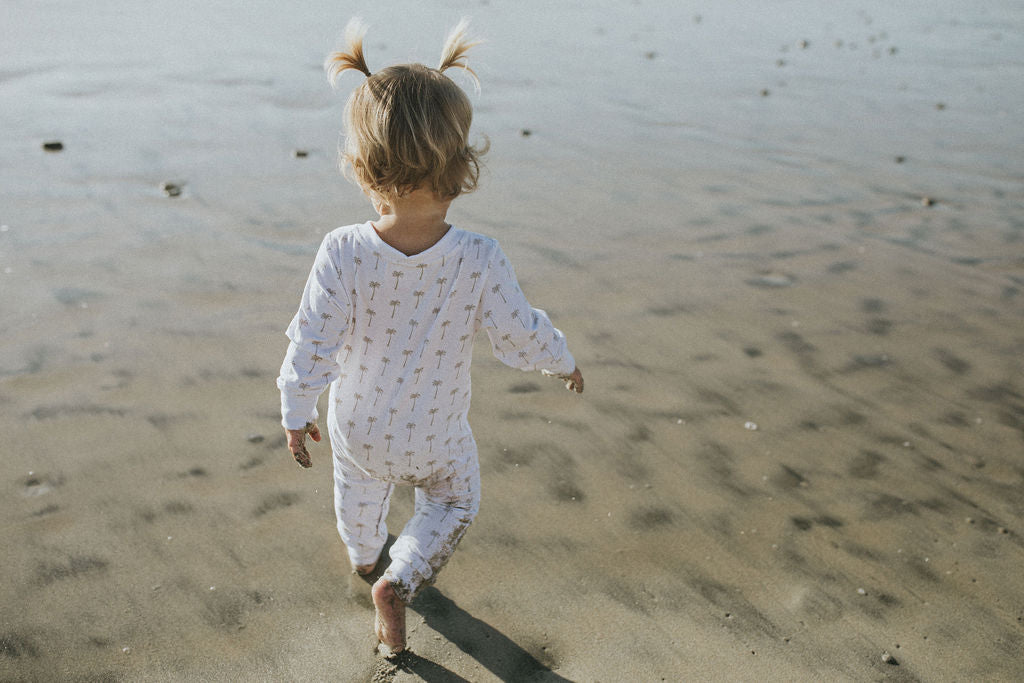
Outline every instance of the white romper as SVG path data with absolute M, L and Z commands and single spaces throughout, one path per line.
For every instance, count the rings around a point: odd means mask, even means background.
M 467 419 L 470 403 L 470 368 L 474 333 L 486 329 L 496 356 L 511 367 L 568 374 L 576 367 L 562 334 L 541 310 L 531 308 L 518 285 L 511 265 L 495 239 L 451 227 L 441 240 L 423 252 L 408 257 L 384 242 L 369 222 L 331 231 L 321 244 L 298 310 L 286 333 L 291 341 L 277 382 L 282 398 L 283 426 L 296 430 L 317 418 L 316 400 L 329 383 L 328 431 L 334 455 L 336 513 L 339 531 L 354 565 L 374 564 L 387 540 L 386 516 L 393 485 L 408 484 L 416 486 L 416 511 L 391 550 L 392 563 L 385 575 L 405 602 L 437 575 L 476 513 L 479 503 L 479 472 L 476 448 Z

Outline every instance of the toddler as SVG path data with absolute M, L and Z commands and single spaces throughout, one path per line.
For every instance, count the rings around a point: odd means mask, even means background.
M 365 30 L 354 20 L 346 31 L 347 49 L 330 55 L 325 66 L 333 83 L 347 69 L 360 71 L 367 77 L 350 96 L 345 111 L 344 165 L 371 200 L 379 219 L 330 231 L 320 246 L 297 313 L 286 331 L 290 342 L 278 379 L 288 448 L 301 466 L 311 467 L 304 434 L 319 442 L 316 402 L 323 390 L 330 385 L 327 425 L 333 456 L 337 526 L 355 572 L 368 576 L 376 569 L 388 536 L 385 520 L 392 492 L 397 485 L 415 486 L 415 511 L 390 550 L 390 565 L 372 588 L 378 640 L 395 653 L 405 648 L 405 607 L 421 588 L 434 580 L 478 511 L 480 489 L 477 449 L 467 420 L 470 403 L 470 365 L 474 334 L 485 329 L 497 357 L 510 366 L 560 376 L 571 390 L 583 392 L 583 380 L 563 337 L 543 311 L 531 308 L 518 285 L 511 264 L 495 240 L 451 226 L 445 219 L 452 199 L 477 187 L 479 151 L 467 142 L 473 112 L 466 94 L 443 72 L 455 66 L 477 79 L 466 63 L 465 21 L 449 34 L 438 69 L 412 64 L 392 66 L 371 74 L 361 49 Z

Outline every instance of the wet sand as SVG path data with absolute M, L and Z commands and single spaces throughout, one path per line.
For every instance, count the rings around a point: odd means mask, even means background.
M 369 586 L 352 576 L 334 528 L 328 448 L 318 445 L 312 471 L 298 469 L 284 448 L 275 383 L 289 321 L 320 237 L 333 227 L 371 218 L 368 205 L 335 169 L 338 122 L 348 84 L 332 94 L 318 66 L 351 10 L 323 3 L 238 16 L 226 8 L 123 8 L 62 3 L 22 9 L 2 32 L 0 175 L 0 428 L 7 437 L 0 461 L 0 678 L 15 680 L 573 680 L 1020 680 L 1024 675 L 1024 195 L 1024 91 L 1024 25 L 1010 2 L 982 8 L 896 10 L 874 0 L 845 11 L 788 1 L 769 14 L 751 2 L 727 11 L 705 3 L 605 3 L 574 11 L 454 3 L 443 11 L 366 9 L 370 65 L 435 57 L 446 28 L 468 13 L 482 36 L 475 128 L 493 143 L 480 191 L 453 204 L 453 223 L 496 236 L 515 262 L 526 294 L 566 332 L 588 382 L 581 398 L 542 377 L 517 373 L 491 359 L 483 337 L 476 351 L 472 424 L 480 448 L 484 493 L 480 515 L 435 586 L 421 593 L 409 616 L 411 654 L 391 665 L 374 657 Z M 397 530 L 409 515 L 412 495 L 398 495 L 389 520 Z

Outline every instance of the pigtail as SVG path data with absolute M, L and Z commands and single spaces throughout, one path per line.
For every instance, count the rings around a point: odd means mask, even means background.
M 345 47 L 344 51 L 337 51 L 330 53 L 325 62 L 324 67 L 331 85 L 335 86 L 338 78 L 344 71 L 350 69 L 357 70 L 370 77 L 371 73 L 366 64 L 363 52 L 363 39 L 368 27 L 358 18 L 353 18 L 348 23 L 344 33 Z
M 471 76 L 478 92 L 480 87 L 479 80 L 476 74 L 468 65 L 466 53 L 474 46 L 478 45 L 482 41 L 469 42 L 466 36 L 469 20 L 464 17 L 452 30 L 447 37 L 442 51 L 442 55 L 438 70 L 442 72 L 451 67 L 461 68 Z

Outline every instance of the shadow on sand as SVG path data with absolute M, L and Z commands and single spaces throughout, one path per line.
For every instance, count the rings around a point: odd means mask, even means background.
M 440 634 L 502 681 L 565 682 L 569 680 L 553 672 L 548 666 L 493 627 L 469 614 L 435 588 L 429 587 L 421 591 L 409 608 L 423 617 L 427 626 Z M 374 681 L 390 681 L 400 672 L 410 673 L 429 683 L 444 683 L 467 682 L 469 681 L 439 664 L 408 650 L 400 654 L 380 662 Z

